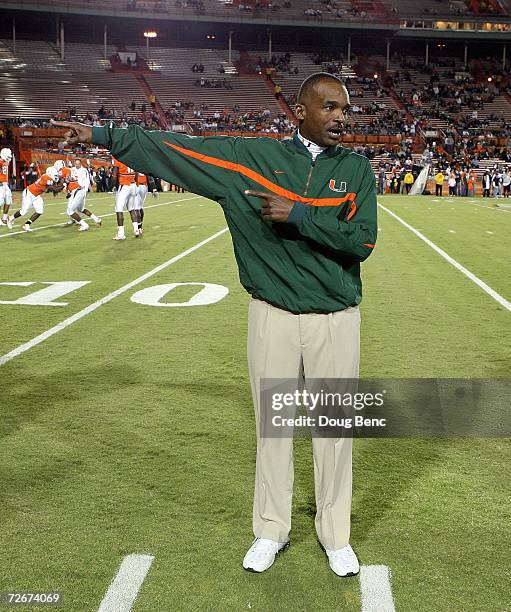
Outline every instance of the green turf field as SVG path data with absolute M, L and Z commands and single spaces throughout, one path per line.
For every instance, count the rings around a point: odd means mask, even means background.
M 113 195 L 90 194 L 87 206 L 104 217 L 103 227 L 82 234 L 64 225 L 65 198 L 46 196 L 47 210 L 30 235 L 1 228 L 2 282 L 35 282 L 31 286 L 0 285 L 0 301 L 13 301 L 48 286 L 41 282 L 90 281 L 57 300 L 66 306 L 1 304 L 0 355 L 7 354 L 90 305 L 98 304 L 90 313 L 1 365 L 1 499 L 0 590 L 60 590 L 65 611 L 96 611 L 124 556 L 147 552 L 155 557 L 134 605 L 136 612 L 170 612 L 175 610 L 356 611 L 361 609 L 359 578 L 339 579 L 331 572 L 315 537 L 312 453 L 309 440 L 296 440 L 292 546 L 265 575 L 246 574 L 240 564 L 251 541 L 251 510 L 256 437 L 245 358 L 247 295 L 239 284 L 229 233 L 223 233 L 102 305 L 96 302 L 226 228 L 219 206 L 189 193 L 147 198 L 145 237 L 114 243 Z M 509 444 L 507 440 L 401 440 L 359 440 L 355 441 L 352 543 L 363 565 L 383 564 L 390 567 L 396 610 L 413 612 L 511 610 L 509 587 Z M 391 215 L 380 208 L 378 246 L 363 267 L 364 292 L 361 376 L 375 377 L 510 377 L 511 371 L 510 312 Z M 511 210 L 496 210 L 488 200 L 385 196 L 380 201 L 508 301 L 511 297 L 510 252 Z M 228 287 L 228 295 L 214 304 L 191 307 L 158 307 L 132 302 L 132 295 L 156 284 L 206 282 Z M 163 301 L 185 302 L 199 290 L 185 285 L 170 292 Z

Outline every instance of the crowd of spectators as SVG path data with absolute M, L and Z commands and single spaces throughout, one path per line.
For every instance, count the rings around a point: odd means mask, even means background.
M 164 12 L 168 12 L 173 6 L 177 8 L 193 8 L 197 13 L 201 14 L 205 13 L 205 8 L 203 0 L 175 0 L 174 2 L 170 2 L 170 0 L 153 0 L 149 2 L 142 0 L 127 0 L 126 7 L 128 11 L 143 11 Z
M 377 5 L 365 11 L 370 3 L 365 3 L 364 7 L 358 6 L 354 1 L 349 7 L 345 1 L 335 0 L 310 0 L 310 5 L 304 9 L 295 5 L 289 0 L 257 0 L 249 2 L 242 1 L 238 3 L 223 3 L 222 9 L 250 15 L 260 16 L 266 13 L 285 11 L 287 16 L 292 18 L 307 17 L 334 19 L 341 19 L 347 21 L 359 21 L 365 19 L 379 19 L 383 16 L 397 18 L 401 12 L 399 6 Z M 216 3 L 197 0 L 127 0 L 125 7 L 129 11 L 148 11 L 157 13 L 170 12 L 174 7 L 180 9 L 192 9 L 196 14 L 217 13 L 219 8 Z M 463 16 L 473 13 L 472 9 L 476 0 L 456 1 L 445 2 L 438 0 L 435 6 L 424 5 L 413 12 L 424 17 L 440 15 Z M 479 14 L 498 14 L 503 12 L 496 9 L 497 5 L 489 0 L 478 0 L 475 12 Z
M 407 60 L 403 58 L 400 63 L 401 69 L 385 80 L 387 87 L 394 89 L 409 116 L 413 117 L 414 130 L 423 134 L 434 134 L 429 140 L 433 145 L 434 154 L 441 164 L 450 159 L 456 159 L 458 163 L 469 164 L 477 168 L 478 160 L 495 158 L 507 161 L 509 148 L 501 143 L 511 137 L 511 122 L 504 117 L 491 112 L 484 112 L 485 108 L 499 96 L 509 91 L 510 80 L 495 62 L 488 62 L 492 76 L 475 80 L 471 71 L 460 69 L 456 70 L 455 60 L 446 58 L 436 60 L 427 67 L 421 66 L 417 60 Z M 421 84 L 417 81 L 418 74 L 430 76 Z M 445 127 L 441 130 L 435 128 L 438 123 L 434 120 L 440 120 Z
M 194 125 L 194 129 L 198 132 L 211 131 L 234 132 L 258 132 L 272 134 L 290 134 L 294 129 L 294 125 L 285 114 L 281 114 L 273 115 L 269 109 L 260 109 L 256 111 L 245 112 L 241 112 L 239 105 L 230 108 L 226 108 L 222 112 L 218 111 L 209 114 L 205 111 L 194 111 L 194 118 L 198 119 Z
M 319 7 L 308 6 L 304 11 L 304 16 L 309 17 L 321 17 L 325 16 L 329 18 L 337 18 L 345 20 L 361 20 L 365 19 L 369 16 L 366 11 L 355 6 L 347 8 L 344 2 L 339 2 L 336 0 L 321 0 Z
M 233 90 L 233 86 L 231 80 L 226 78 L 220 79 L 215 78 L 207 79 L 202 75 L 201 78 L 196 80 L 194 83 L 195 86 L 203 88 L 209 88 L 220 89 Z

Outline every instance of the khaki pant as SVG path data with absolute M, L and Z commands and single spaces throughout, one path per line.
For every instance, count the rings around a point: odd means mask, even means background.
M 261 438 L 259 434 L 260 395 L 259 386 L 261 378 L 283 378 L 300 379 L 302 375 L 307 378 L 358 378 L 360 315 L 358 306 L 328 314 L 293 314 L 274 307 L 263 301 L 252 299 L 249 308 L 248 343 L 248 362 L 257 428 L 257 450 L 255 488 L 253 511 L 253 528 L 255 536 L 283 542 L 288 539 L 291 527 L 291 511 L 294 473 L 293 466 L 293 438 Z M 320 438 L 313 438 L 316 514 L 315 525 L 319 540 L 326 549 L 334 550 L 348 545 L 350 533 L 352 474 L 352 439 Z

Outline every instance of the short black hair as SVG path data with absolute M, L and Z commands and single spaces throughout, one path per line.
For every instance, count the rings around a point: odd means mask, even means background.
M 326 72 L 318 72 L 311 75 L 304 80 L 301 85 L 298 93 L 297 100 L 299 102 L 305 96 L 320 82 L 328 80 L 333 81 L 344 87 L 346 87 L 344 83 L 341 79 L 334 75 L 330 73 Z

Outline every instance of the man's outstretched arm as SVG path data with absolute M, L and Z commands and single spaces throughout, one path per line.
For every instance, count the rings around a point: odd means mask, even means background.
M 95 144 L 106 148 L 111 151 L 112 155 L 136 171 L 156 176 L 180 186 L 191 192 L 216 200 L 222 200 L 229 192 L 236 164 L 238 139 L 229 137 L 192 137 L 174 132 L 158 131 L 146 131 L 135 125 L 126 128 L 116 128 L 111 124 L 101 127 L 91 127 L 79 123 L 65 122 L 52 122 L 53 126 L 66 128 L 64 144 L 73 145 L 78 143 Z
M 65 146 L 70 146 L 81 143 L 86 144 L 92 144 L 92 127 L 87 125 L 75 122 L 55 121 L 52 119 L 50 122 L 52 126 L 66 128 L 66 131 L 64 135 L 65 140 L 61 143 Z

